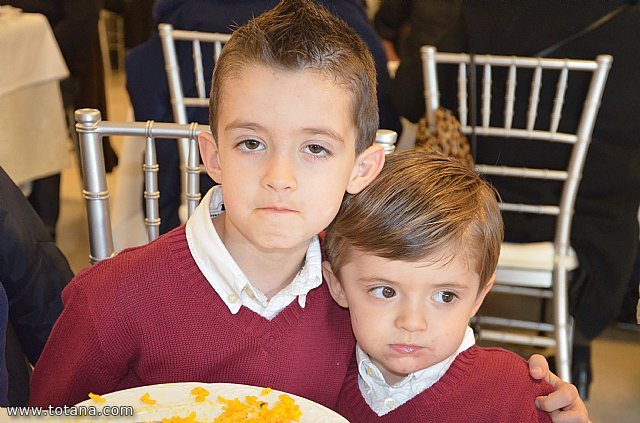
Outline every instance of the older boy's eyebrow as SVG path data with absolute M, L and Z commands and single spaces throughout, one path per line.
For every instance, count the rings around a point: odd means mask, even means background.
M 335 131 L 329 128 L 319 127 L 311 127 L 307 128 L 303 128 L 302 131 L 310 135 L 323 135 L 333 139 L 338 142 L 344 144 L 343 138 Z M 247 129 L 255 131 L 264 130 L 265 128 L 261 125 L 255 122 L 249 121 L 238 120 L 234 120 L 228 124 L 225 128 L 226 130 L 241 129 Z
M 335 131 L 329 128 L 325 128 L 319 127 L 321 128 L 304 128 L 302 131 L 311 135 L 323 135 L 335 140 L 343 144 L 344 144 L 343 138 Z
M 261 125 L 257 123 L 249 121 L 235 120 L 231 122 L 225 127 L 226 130 L 237 129 L 243 129 L 258 130 L 263 129 L 265 128 Z

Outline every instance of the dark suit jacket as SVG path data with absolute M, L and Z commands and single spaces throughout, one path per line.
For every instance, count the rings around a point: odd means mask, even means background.
M 8 347 L 23 351 L 29 361 L 33 364 L 38 360 L 54 324 L 62 309 L 61 292 L 74 275 L 65 257 L 53 241 L 44 225 L 22 193 L 5 172 L 0 167 L 0 272 L 1 296 L 5 292 L 8 299 L 8 320 L 19 341 L 19 345 L 12 345 L 11 340 L 15 337 L 8 337 Z M 0 332 L 4 333 L 7 328 L 7 322 L 2 320 L 3 309 L 0 295 Z M 4 359 L 4 345 L 1 345 L 0 356 Z M 11 405 L 23 405 L 27 398 L 23 398 L 20 402 Z M 28 391 L 28 386 L 22 386 L 15 389 Z M 19 368 L 10 368 L 10 375 L 14 369 L 19 374 Z M 7 356 L 15 356 L 16 350 Z M 25 364 L 23 356 L 21 365 Z M 0 364 L 0 379 L 2 369 Z

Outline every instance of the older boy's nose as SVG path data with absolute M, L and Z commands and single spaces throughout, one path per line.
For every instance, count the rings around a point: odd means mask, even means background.
M 295 170 L 295 165 L 290 158 L 280 154 L 276 155 L 273 155 L 268 161 L 264 177 L 264 182 L 269 188 L 277 191 L 286 190 L 295 190 L 297 186 Z
M 406 304 L 398 315 L 397 322 L 398 327 L 404 330 L 411 332 L 422 331 L 427 329 L 427 322 L 423 307 L 417 304 Z

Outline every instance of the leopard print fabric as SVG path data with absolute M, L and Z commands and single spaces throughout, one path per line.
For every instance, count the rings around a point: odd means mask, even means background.
M 439 108 L 436 113 L 436 129 L 434 135 L 430 132 L 424 117 L 419 120 L 415 146 L 415 151 L 436 152 L 460 160 L 464 165 L 470 169 L 474 169 L 474 163 L 469 142 L 465 135 L 460 130 L 460 123 L 450 110 Z

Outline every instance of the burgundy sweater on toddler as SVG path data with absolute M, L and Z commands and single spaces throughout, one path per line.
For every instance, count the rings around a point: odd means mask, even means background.
M 296 299 L 270 321 L 243 306 L 234 316 L 200 271 L 190 254 L 183 226 L 144 246 L 126 250 L 79 273 L 63 292 L 64 309 L 35 368 L 31 381 L 31 405 L 71 405 L 87 399 L 88 392 L 100 394 L 143 385 L 185 381 L 238 383 L 268 387 L 293 393 L 334 408 L 355 347 L 347 311 L 335 305 L 325 283 L 308 293 L 304 310 Z
M 336 409 L 352 423 L 388 422 L 393 423 L 424 423 L 428 422 L 449 423 L 471 422 L 476 423 L 514 423 L 551 422 L 549 415 L 535 407 L 534 399 L 538 396 L 547 395 L 554 390 L 548 383 L 534 380 L 530 377 L 526 361 L 512 352 L 497 348 L 483 348 L 473 346 L 459 355 L 445 374 L 440 380 L 417 396 L 381 417 L 373 412 L 363 398 L 358 385 L 357 364 L 353 360 Z

